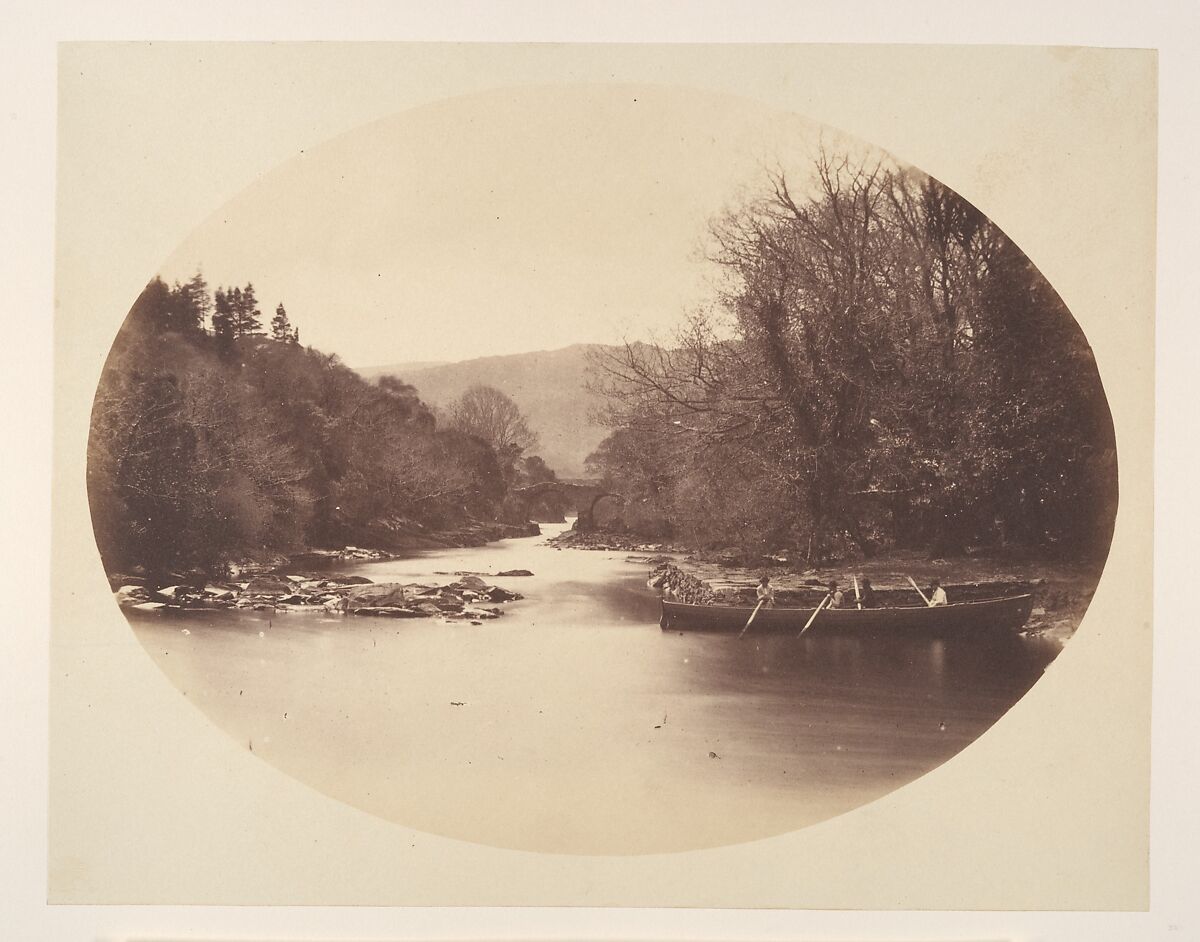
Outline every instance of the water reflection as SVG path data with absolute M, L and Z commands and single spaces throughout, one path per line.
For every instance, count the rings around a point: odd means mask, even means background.
M 956 640 L 766 635 L 758 637 L 659 631 L 657 600 L 645 586 L 645 566 L 616 554 L 554 550 L 534 538 L 474 549 L 441 551 L 412 559 L 360 565 L 353 570 L 377 581 L 437 581 L 436 572 L 532 569 L 535 576 L 494 580 L 527 595 L 500 620 L 482 625 L 222 611 L 136 618 L 135 631 L 159 666 L 214 722 L 268 762 L 332 796 L 383 817 L 433 832 L 504 846 L 577 853 L 644 853 L 726 844 L 795 829 L 861 805 L 934 768 L 979 736 L 1035 682 L 1057 648 L 1014 638 Z

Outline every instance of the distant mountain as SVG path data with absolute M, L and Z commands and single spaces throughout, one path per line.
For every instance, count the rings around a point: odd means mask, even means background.
M 436 407 L 446 407 L 474 384 L 489 385 L 501 390 L 516 403 L 539 438 L 537 453 L 562 477 L 580 477 L 584 472 L 584 460 L 608 434 L 609 430 L 593 421 L 593 413 L 602 405 L 600 398 L 587 388 L 590 373 L 589 352 L 610 349 L 597 345 L 579 344 L 557 350 L 488 357 L 444 364 L 406 363 L 358 369 L 359 374 L 371 380 L 383 375 L 394 375 L 416 387 L 424 401 Z
M 372 380 L 380 375 L 391 374 L 396 375 L 397 373 L 406 374 L 412 371 L 426 369 L 446 365 L 450 361 L 415 361 L 401 364 L 391 364 L 383 366 L 356 368 L 356 372 L 368 380 Z

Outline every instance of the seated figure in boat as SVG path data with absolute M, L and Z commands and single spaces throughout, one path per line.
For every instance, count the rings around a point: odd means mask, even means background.
M 756 597 L 759 604 L 766 608 L 774 607 L 775 599 L 775 594 L 774 589 L 770 584 L 769 576 L 761 576 L 760 582 L 756 588 Z
M 829 581 L 828 588 L 829 601 L 827 607 L 831 609 L 842 608 L 844 600 L 844 594 L 839 588 L 836 581 Z
M 938 579 L 934 579 L 931 585 L 929 595 L 929 606 L 943 606 L 948 604 L 947 594 Z
M 861 584 L 861 589 L 859 597 L 859 606 L 864 609 L 879 607 L 879 602 L 877 596 L 869 578 L 864 577 Z

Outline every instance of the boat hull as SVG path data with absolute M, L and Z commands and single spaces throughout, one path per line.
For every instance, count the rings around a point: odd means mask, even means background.
M 989 632 L 1015 632 L 1025 624 L 1032 610 L 1032 595 L 1025 595 L 953 604 L 945 606 L 861 609 L 853 608 L 821 609 L 806 634 L 862 633 L 884 635 L 921 635 L 942 636 Z M 741 632 L 755 609 L 748 607 L 703 606 L 663 600 L 660 626 L 665 630 L 687 630 L 721 632 Z M 750 627 L 749 633 L 800 632 L 812 616 L 815 609 L 761 608 Z

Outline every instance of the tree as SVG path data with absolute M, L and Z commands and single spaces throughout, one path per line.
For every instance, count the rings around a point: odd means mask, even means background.
M 814 562 L 854 552 L 870 555 L 885 542 L 919 545 L 939 554 L 1009 538 L 1040 546 L 1106 545 L 1116 498 L 1111 423 L 1090 350 L 1065 306 L 1024 255 L 980 212 L 935 180 L 876 161 L 820 152 L 808 178 L 795 187 L 783 172 L 769 173 L 761 191 L 713 222 L 711 258 L 720 273 L 713 303 L 690 318 L 669 346 L 630 345 L 603 360 L 613 433 L 589 462 L 612 485 L 656 511 L 648 517 L 694 540 L 798 547 Z
M 144 329 L 156 334 L 179 333 L 193 338 L 203 332 L 203 320 L 206 309 L 207 297 L 202 279 L 196 284 L 197 275 L 184 286 L 177 282 L 170 288 L 158 275 L 149 282 L 130 311 L 130 319 Z
M 129 321 L 141 329 L 154 333 L 161 333 L 170 329 L 173 303 L 171 288 L 157 276 L 148 283 L 132 306 L 129 313 Z
M 177 308 L 180 329 L 190 335 L 197 336 L 204 331 L 207 319 L 211 312 L 211 301 L 208 291 L 208 286 L 201 272 L 197 271 L 187 283 L 176 288 Z
M 882 216 L 886 171 L 879 163 L 859 164 L 822 153 L 815 166 L 810 199 L 797 199 L 782 172 L 768 176 L 768 192 L 714 221 L 712 259 L 725 274 L 719 303 L 731 320 L 736 339 L 721 340 L 711 318 L 698 315 L 679 336 L 675 350 L 640 351 L 630 346 L 607 368 L 625 390 L 624 416 L 636 427 L 660 429 L 660 434 L 687 434 L 698 458 L 737 448 L 743 476 L 753 467 L 755 479 L 741 484 L 782 498 L 777 517 L 781 531 L 802 531 L 810 535 L 809 553 L 817 559 L 831 554 L 845 534 L 860 552 L 872 553 L 876 546 L 864 526 L 860 497 L 877 486 L 864 455 L 879 434 L 871 420 L 896 402 L 889 393 L 898 368 L 895 344 L 908 325 L 893 286 L 899 275 L 888 247 Z
M 530 429 L 525 418 L 515 403 L 501 391 L 491 386 L 476 385 L 469 388 L 450 408 L 450 424 L 458 431 L 477 437 L 492 447 L 506 474 L 510 474 L 522 452 L 537 446 L 537 437 Z
M 238 338 L 261 333 L 261 313 L 258 308 L 254 287 L 250 282 L 243 288 L 234 288 L 232 296 L 232 325 L 234 338 Z
M 519 466 L 520 481 L 524 485 L 557 481 L 557 473 L 549 467 L 541 456 L 535 455 L 528 455 L 521 459 Z
M 232 355 L 235 340 L 237 336 L 235 328 L 235 302 L 230 292 L 218 287 L 215 293 L 212 320 L 213 334 L 218 354 L 226 358 Z
M 298 343 L 298 331 L 292 329 L 287 313 L 281 301 L 275 311 L 271 324 L 271 335 L 274 340 L 285 343 Z
M 432 432 L 436 423 L 432 411 L 419 397 L 417 389 L 413 386 L 392 375 L 385 375 L 378 378 L 377 385 L 387 396 L 387 400 L 396 411 L 396 415 L 405 423 Z

